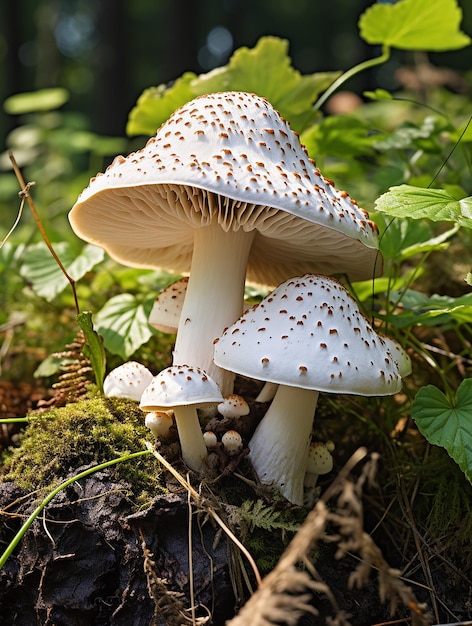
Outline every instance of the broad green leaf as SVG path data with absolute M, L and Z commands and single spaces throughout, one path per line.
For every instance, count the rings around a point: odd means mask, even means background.
M 369 123 L 352 116 L 333 116 L 325 118 L 301 135 L 301 140 L 310 154 L 317 158 L 327 157 L 345 159 L 373 153 L 373 145 L 377 138 L 369 134 L 371 128 Z
M 120 355 L 123 359 L 127 359 L 142 345 L 147 342 L 153 333 L 148 323 L 144 305 L 131 294 L 123 293 L 110 299 L 95 317 L 95 325 L 98 332 L 103 335 L 105 348 L 111 353 Z
M 433 221 L 454 221 L 463 226 L 472 228 L 472 196 L 458 200 L 443 189 L 432 189 L 403 185 L 391 188 L 377 199 L 375 205 L 377 209 L 393 216 L 402 217 L 409 217 L 413 219 L 427 218 Z
M 251 92 L 268 99 L 274 107 L 278 109 L 283 116 L 291 121 L 293 127 L 300 131 L 318 115 L 312 109 L 312 105 L 317 98 L 335 79 L 340 74 L 336 72 L 326 72 L 302 76 L 300 72 L 292 67 L 288 49 L 288 41 L 275 37 L 268 36 L 260 38 L 254 48 L 242 47 L 235 51 L 227 65 L 215 69 L 205 74 L 186 73 L 170 86 L 164 85 L 148 89 L 142 94 L 130 114 L 126 132 L 131 135 L 140 134 L 153 135 L 157 130 L 179 106 L 200 95 L 221 91 L 242 91 Z
M 456 392 L 455 398 L 451 401 L 437 388 L 431 384 L 420 389 L 412 403 L 411 412 L 412 417 L 423 436 L 432 444 L 444 447 L 453 460 L 457 463 L 468 479 L 472 483 L 472 379 L 468 378 L 462 381 Z
M 4 109 L 6 113 L 13 115 L 21 115 L 27 113 L 55 110 L 65 104 L 69 98 L 69 94 L 67 90 L 63 88 L 52 88 L 48 89 L 44 89 L 33 92 L 28 92 L 16 94 L 6 99 L 4 103 Z
M 431 140 L 443 130 L 443 122 L 432 116 L 427 116 L 420 126 L 410 122 L 406 122 L 397 127 L 389 134 L 385 133 L 375 136 L 374 146 L 376 150 L 383 152 L 388 152 L 394 150 L 405 150 L 418 147 L 419 143 Z
M 88 311 L 79 313 L 77 317 L 77 321 L 84 335 L 86 342 L 82 349 L 83 353 L 90 361 L 95 378 L 96 384 L 100 392 L 103 392 L 103 385 L 106 369 L 106 358 L 103 337 L 98 334 L 94 329 L 92 319 L 92 313 Z
M 27 247 L 24 251 L 20 273 L 38 295 L 50 302 L 70 284 L 52 256 L 44 241 Z M 79 254 L 66 242 L 60 242 L 53 245 L 57 255 L 72 278 L 77 281 L 82 277 L 104 258 L 104 251 L 100 248 L 86 244 Z
M 456 0 L 401 0 L 394 4 L 374 4 L 363 13 L 359 21 L 360 35 L 367 43 L 375 45 L 383 45 L 400 49 L 434 51 L 452 50 L 462 48 L 470 44 L 470 37 L 460 30 L 462 11 Z

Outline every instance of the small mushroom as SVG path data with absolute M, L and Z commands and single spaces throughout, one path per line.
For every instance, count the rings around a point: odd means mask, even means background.
M 143 392 L 152 380 L 153 375 L 147 367 L 136 361 L 128 361 L 109 372 L 104 381 L 103 385 L 104 395 L 108 397 L 115 397 L 128 398 L 134 400 L 139 401 Z
M 188 283 L 188 277 L 184 277 L 174 282 L 160 292 L 154 302 L 148 321 L 155 329 L 165 333 L 173 334 L 177 333 L 179 323 Z
M 254 379 L 279 384 L 276 393 L 268 410 L 249 441 L 249 458 L 261 481 L 267 484 L 273 483 L 290 502 L 303 505 L 303 479 L 305 475 L 313 421 L 320 392 L 355 394 L 369 396 L 392 395 L 401 389 L 402 379 L 399 364 L 390 350 L 391 344 L 375 332 L 370 323 L 361 313 L 355 300 L 338 281 L 324 276 L 307 274 L 284 282 L 225 331 L 215 345 L 215 361 L 220 366 Z M 406 362 L 400 368 L 405 372 Z
M 316 485 L 319 476 L 329 473 L 333 468 L 333 460 L 332 453 L 334 449 L 334 443 L 331 441 L 325 442 L 318 441 L 311 442 L 308 454 L 307 465 L 304 480 L 304 505 L 310 508 L 314 505 L 316 494 Z
M 243 416 L 248 415 L 250 410 L 249 406 L 243 397 L 237 394 L 232 394 L 225 396 L 224 401 L 217 405 L 217 409 L 220 415 L 221 415 L 225 418 L 235 418 Z
M 197 472 L 202 473 L 205 469 L 205 462 L 207 451 L 196 409 L 221 402 L 223 398 L 216 383 L 201 368 L 184 365 L 178 366 L 174 365 L 163 370 L 156 376 L 142 394 L 140 406 L 146 412 L 173 410 L 181 447 L 182 457 L 187 466 Z
M 212 431 L 204 431 L 203 436 L 207 449 L 211 449 L 216 448 L 218 442 L 216 434 Z
M 222 445 L 223 443 L 223 448 L 228 455 L 229 456 L 235 456 L 241 452 L 243 445 L 242 437 L 237 431 L 233 430 L 227 430 L 223 435 L 221 439 Z
M 168 438 L 173 422 L 172 416 L 168 412 L 160 411 L 153 411 L 147 413 L 145 417 L 145 424 L 151 431 L 156 438 L 156 439 L 164 441 Z

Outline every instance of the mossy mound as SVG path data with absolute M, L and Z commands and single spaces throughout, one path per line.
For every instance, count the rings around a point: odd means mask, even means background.
M 3 466 L 0 470 L 0 482 L 12 481 L 28 490 L 49 489 L 55 486 L 75 470 L 84 466 L 102 463 L 130 453 L 145 450 L 145 441 L 150 435 L 144 424 L 144 415 L 137 403 L 127 399 L 107 398 L 97 395 L 92 395 L 86 399 L 40 414 L 30 414 L 30 422 L 21 435 L 19 447 L 5 453 Z M 163 488 L 159 480 L 159 467 L 154 458 L 148 456 L 115 465 L 117 476 L 129 484 L 135 501 L 142 503 L 151 498 Z

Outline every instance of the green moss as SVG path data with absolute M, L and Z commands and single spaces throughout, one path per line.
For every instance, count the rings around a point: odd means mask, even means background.
M 149 431 L 144 425 L 144 417 L 136 402 L 127 399 L 105 398 L 97 395 L 61 408 L 53 409 L 42 415 L 30 415 L 30 422 L 22 434 L 19 447 L 6 455 L 0 474 L 0 481 L 13 481 L 28 490 L 51 489 L 80 467 L 105 462 L 131 452 L 135 452 L 145 449 L 145 440 L 149 438 Z M 161 489 L 158 475 L 159 467 L 154 457 L 147 456 L 140 459 L 116 464 L 117 476 L 130 484 L 132 495 L 137 502 L 143 502 Z

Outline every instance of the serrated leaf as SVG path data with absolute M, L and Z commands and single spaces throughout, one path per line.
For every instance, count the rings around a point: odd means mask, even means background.
M 472 483 L 472 378 L 463 380 L 457 389 L 454 400 L 450 401 L 439 389 L 432 385 L 428 385 L 420 389 L 412 403 L 411 414 L 418 428 L 425 438 L 432 444 L 444 447 L 448 453 L 460 467 L 468 479 Z
M 93 325 L 91 312 L 80 312 L 77 317 L 77 321 L 84 335 L 86 342 L 82 349 L 83 353 L 90 361 L 95 378 L 96 384 L 100 392 L 103 392 L 103 385 L 106 369 L 106 358 L 103 337 L 96 332 Z
M 35 293 L 49 301 L 53 299 L 70 284 L 43 241 L 27 247 L 24 251 L 20 269 L 20 273 L 31 285 Z M 53 244 L 56 253 L 72 278 L 78 280 L 105 258 L 103 249 L 88 244 L 84 246 L 79 255 L 66 241 Z
M 460 30 L 462 11 L 456 0 L 401 0 L 394 4 L 374 4 L 361 15 L 359 22 L 360 36 L 369 44 L 386 46 L 410 50 L 440 51 L 460 49 L 470 44 L 471 38 Z
M 31 92 L 20 93 L 11 96 L 5 100 L 4 105 L 5 112 L 12 115 L 20 115 L 34 112 L 55 110 L 65 104 L 69 98 L 69 94 L 67 90 L 63 88 L 49 88 Z
M 130 356 L 151 337 L 152 333 L 143 304 L 133 294 L 125 293 L 112 297 L 96 315 L 95 324 L 97 331 L 103 336 L 106 349 L 113 354 L 119 354 L 124 360 Z
M 443 189 L 430 189 L 406 185 L 402 185 L 391 188 L 376 200 L 375 208 L 393 216 L 416 219 L 427 218 L 433 221 L 455 221 L 464 226 L 472 228 L 472 196 L 458 200 Z

